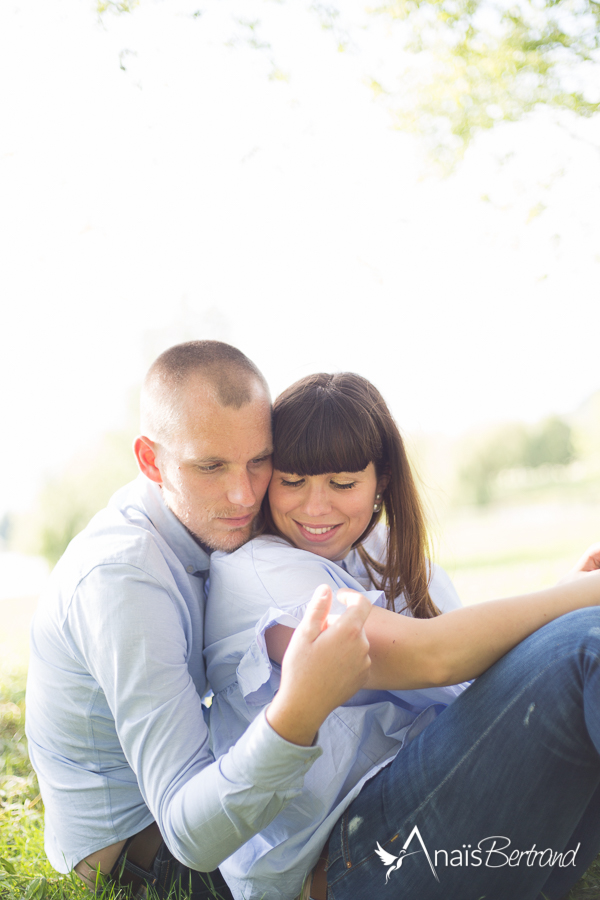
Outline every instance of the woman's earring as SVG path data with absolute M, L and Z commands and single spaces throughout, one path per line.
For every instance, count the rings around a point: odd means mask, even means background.
M 379 512 L 381 509 L 381 503 L 382 495 L 378 493 L 376 496 L 376 501 L 378 501 L 374 504 L 373 511 L 374 513 Z

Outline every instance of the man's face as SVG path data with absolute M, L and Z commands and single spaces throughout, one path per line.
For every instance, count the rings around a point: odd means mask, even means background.
M 199 379 L 191 381 L 186 393 L 181 422 L 177 432 L 163 445 L 157 446 L 156 461 L 162 477 L 163 496 L 170 509 L 195 537 L 212 549 L 233 551 L 251 538 L 253 522 L 258 512 L 272 473 L 271 415 L 269 399 L 258 383 L 253 391 L 252 400 L 238 409 L 221 406 L 211 391 Z

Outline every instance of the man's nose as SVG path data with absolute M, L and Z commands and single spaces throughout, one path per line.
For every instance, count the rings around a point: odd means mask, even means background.
M 325 515 L 329 513 L 331 509 L 331 505 L 325 488 L 319 485 L 310 485 L 304 505 L 304 513 L 308 516 L 316 517 Z
M 256 501 L 256 496 L 250 476 L 247 470 L 238 473 L 232 474 L 230 483 L 228 488 L 227 495 L 229 502 L 236 505 L 246 507 L 251 507 L 255 505 Z

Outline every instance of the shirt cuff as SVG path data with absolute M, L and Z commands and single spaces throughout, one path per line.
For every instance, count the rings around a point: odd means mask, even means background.
M 269 608 L 256 624 L 254 638 L 238 665 L 236 672 L 239 687 L 247 706 L 266 706 L 272 699 L 279 686 L 279 682 L 271 683 L 272 667 L 266 644 L 266 632 L 274 625 L 281 624 L 294 629 L 299 625 L 303 617 L 307 604 L 305 604 L 293 609 L 285 610 L 278 608 Z
M 250 783 L 260 788 L 276 791 L 301 790 L 305 774 L 323 751 L 320 747 L 315 745 L 308 747 L 295 744 L 284 739 L 271 727 L 266 718 L 266 710 L 263 710 L 233 747 L 219 761 L 223 774 L 234 783 Z
M 272 665 L 268 653 L 265 636 L 267 631 L 277 623 L 295 629 L 300 623 L 308 606 L 308 602 L 294 608 L 285 609 L 274 607 L 269 608 L 256 624 L 254 639 L 239 662 L 236 672 L 239 688 L 248 707 L 263 706 L 270 702 L 279 686 L 278 680 L 273 684 L 272 677 Z M 385 607 L 386 603 L 385 595 L 382 591 L 375 590 L 362 593 L 372 605 Z M 346 610 L 346 606 L 334 598 L 331 613 L 343 614 Z

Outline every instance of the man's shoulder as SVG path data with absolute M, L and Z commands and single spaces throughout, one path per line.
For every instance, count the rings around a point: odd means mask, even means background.
M 95 515 L 85 529 L 72 540 L 57 565 L 51 579 L 51 586 L 63 593 L 70 593 L 94 570 L 104 566 L 108 571 L 116 567 L 128 566 L 143 572 L 150 577 L 160 577 L 166 574 L 173 564 L 173 553 L 155 526 L 144 503 L 145 485 L 137 480 L 117 491 L 105 508 Z
M 143 563 L 150 549 L 156 542 L 158 534 L 143 503 L 141 486 L 137 480 L 117 491 L 105 508 L 96 514 L 83 531 L 71 541 L 61 561 L 67 563 L 91 561 L 87 564 L 129 563 L 133 565 Z

